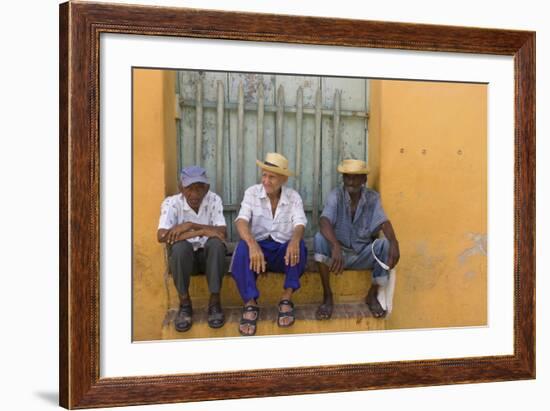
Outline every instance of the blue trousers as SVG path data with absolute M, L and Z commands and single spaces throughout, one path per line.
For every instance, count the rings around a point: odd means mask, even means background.
M 266 263 L 266 267 L 267 271 L 276 272 L 281 272 L 285 274 L 284 289 L 291 288 L 295 291 L 300 288 L 300 283 L 299 279 L 305 270 L 307 259 L 307 250 L 303 240 L 300 241 L 300 258 L 298 263 L 294 266 L 286 265 L 284 259 L 289 242 L 283 243 L 279 243 L 270 238 L 258 242 L 259 245 L 263 252 Z M 260 294 L 256 285 L 258 274 L 250 269 L 250 265 L 249 246 L 241 239 L 236 248 L 233 257 L 231 271 L 244 304 L 252 299 L 257 300 Z
M 372 269 L 372 279 L 373 283 L 383 286 L 387 284 L 389 277 L 389 272 L 380 266 L 375 260 L 372 254 L 373 242 L 363 248 L 360 253 L 350 249 L 342 247 L 345 269 L 353 269 L 357 270 Z M 329 266 L 332 262 L 331 255 L 331 245 L 319 231 L 314 238 L 314 247 L 315 251 L 314 260 L 318 262 L 323 263 Z M 377 257 L 383 262 L 387 262 L 389 253 L 390 244 L 387 239 L 383 238 L 377 240 L 374 246 L 374 251 Z

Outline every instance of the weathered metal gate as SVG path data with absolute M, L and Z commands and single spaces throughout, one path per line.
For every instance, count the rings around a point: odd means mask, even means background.
M 180 167 L 198 163 L 205 167 L 211 181 L 211 189 L 222 197 L 228 228 L 229 241 L 234 241 L 238 238 L 233 221 L 238 212 L 245 188 L 258 182 L 260 174 L 255 163 L 255 159 L 263 159 L 266 152 L 278 151 L 289 159 L 289 166 L 297 175 L 287 183 L 300 192 L 308 218 L 307 236 L 313 235 L 318 228 L 318 217 L 327 194 L 340 180 L 335 166 L 343 158 L 367 159 L 368 115 L 368 80 L 351 78 L 195 71 L 179 71 L 176 91 L 180 110 L 178 114 L 178 159 Z

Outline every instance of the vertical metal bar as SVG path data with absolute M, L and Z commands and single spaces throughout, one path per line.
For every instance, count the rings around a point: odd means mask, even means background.
M 303 108 L 303 90 L 300 86 L 297 91 L 296 102 L 296 151 L 295 170 L 296 174 L 295 183 L 295 187 L 298 192 L 300 191 L 301 173 L 301 162 L 302 140 L 302 130 Z
M 218 80 L 217 83 L 217 117 L 216 121 L 217 129 L 216 160 L 216 192 L 223 196 L 223 171 L 224 167 L 223 162 L 223 137 L 224 115 L 224 89 L 222 81 Z
M 277 103 L 276 126 L 276 140 L 275 151 L 283 155 L 283 131 L 284 109 L 284 89 L 282 84 L 278 87 L 277 96 Z
M 176 179 L 179 174 L 182 167 L 182 154 L 181 150 L 182 146 L 182 128 L 183 108 L 180 104 L 181 90 L 181 79 L 182 73 L 177 71 L 176 84 L 176 110 L 178 114 L 178 118 L 176 122 L 177 131 L 177 135 L 176 150 L 177 148 L 176 159 L 177 162 Z
M 317 228 L 319 211 L 319 199 L 320 177 L 321 140 L 321 131 L 322 109 L 322 100 L 321 89 L 319 88 L 316 93 L 315 118 L 315 130 L 314 155 L 314 165 L 313 188 L 312 214 L 313 224 Z
M 195 165 L 202 165 L 202 140 L 203 118 L 203 89 L 202 78 L 199 77 L 196 84 L 196 114 L 195 147 Z
M 237 181 L 238 193 L 239 199 L 242 199 L 244 192 L 244 133 L 244 90 L 243 83 L 241 82 L 238 89 L 238 102 L 237 145 Z
M 340 146 L 341 142 L 340 127 L 341 96 L 341 91 L 336 89 L 334 99 L 333 124 L 333 139 L 332 162 L 332 169 L 331 171 L 333 187 L 337 185 L 337 175 L 336 168 L 338 164 L 341 160 L 341 150 Z
M 262 82 L 258 86 L 258 94 L 257 117 L 257 159 L 263 162 L 264 156 L 264 87 Z M 260 168 L 257 168 L 257 177 L 259 181 L 261 174 Z

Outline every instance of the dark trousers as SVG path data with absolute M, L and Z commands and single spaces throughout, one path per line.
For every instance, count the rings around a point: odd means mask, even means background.
M 196 251 L 193 250 L 192 244 L 187 241 L 180 241 L 172 245 L 169 250 L 169 266 L 177 289 L 179 294 L 187 294 L 191 275 L 196 275 L 200 273 L 205 273 L 207 280 L 210 293 L 219 293 L 221 288 L 223 277 L 226 271 L 225 257 L 226 253 L 225 244 L 217 238 L 209 238 L 206 243 L 204 248 L 200 248 Z

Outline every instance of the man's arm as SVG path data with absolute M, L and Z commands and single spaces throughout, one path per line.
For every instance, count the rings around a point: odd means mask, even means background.
M 235 224 L 240 237 L 244 241 L 245 241 L 249 248 L 250 264 L 250 269 L 255 272 L 259 274 L 265 272 L 266 268 L 266 264 L 264 256 L 262 251 L 256 240 L 252 234 L 250 230 L 249 222 L 244 219 L 237 219 Z
M 400 259 L 400 255 L 399 244 L 397 239 L 391 222 L 388 220 L 380 225 L 380 228 L 390 243 L 390 247 L 387 264 L 390 268 L 394 268 Z
M 321 233 L 327 240 L 331 244 L 332 263 L 329 269 L 333 272 L 337 274 L 341 274 L 344 268 L 342 251 L 340 242 L 337 240 L 333 225 L 327 217 L 321 216 L 319 223 Z
M 218 237 L 221 241 L 225 240 L 226 236 L 226 226 L 204 225 L 199 224 L 195 223 L 192 223 L 192 230 L 203 230 L 201 236 L 212 237 Z
M 199 236 L 216 237 L 223 241 L 226 237 L 226 226 L 217 226 L 203 225 L 190 222 L 186 222 L 169 229 L 159 229 L 157 232 L 157 238 L 159 242 L 164 243 L 166 242 L 170 244 L 180 241 Z
M 185 233 L 188 233 L 196 231 L 193 227 L 193 223 L 189 222 L 186 222 L 176 225 L 169 229 L 158 229 L 157 234 L 157 238 L 159 242 L 166 242 L 171 244 L 182 239 L 183 238 L 178 238 Z M 191 238 L 199 235 L 195 233 L 185 238 Z

